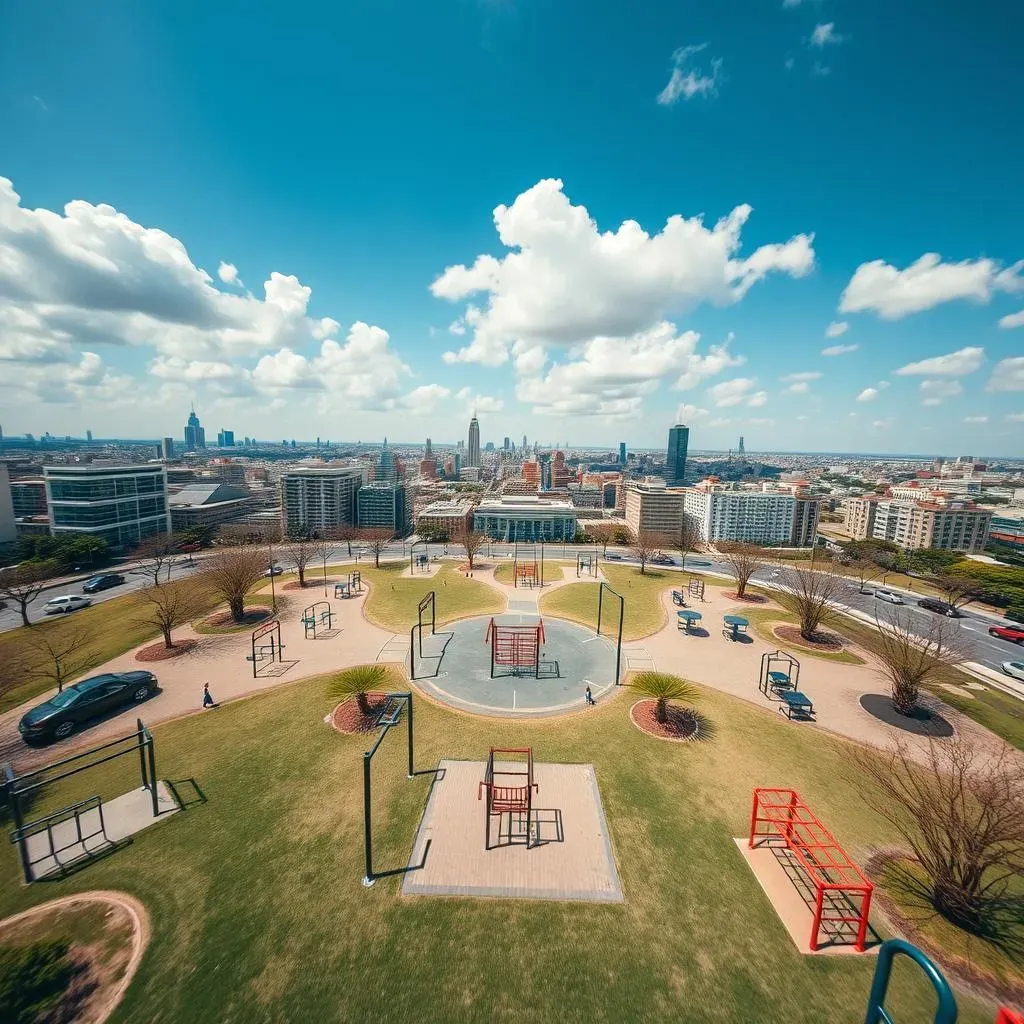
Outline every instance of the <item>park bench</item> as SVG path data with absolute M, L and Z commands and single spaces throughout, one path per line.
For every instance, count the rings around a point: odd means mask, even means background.
M 814 712 L 813 704 L 809 697 L 800 691 L 780 689 L 775 691 L 783 702 L 779 710 L 784 712 L 791 721 L 795 714 L 802 719 L 810 719 Z

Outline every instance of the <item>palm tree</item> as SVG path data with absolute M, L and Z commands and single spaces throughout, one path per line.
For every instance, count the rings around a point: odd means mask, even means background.
M 699 698 L 699 692 L 696 687 L 679 677 L 668 673 L 653 671 L 645 671 L 637 674 L 627 685 L 645 696 L 656 700 L 655 719 L 660 724 L 665 724 L 668 716 L 668 702 L 673 701 L 696 702 Z M 692 717 L 694 712 L 686 708 L 684 713 Z
M 341 703 L 350 698 L 354 698 L 361 714 L 369 716 L 373 713 L 367 698 L 368 693 L 381 690 L 387 678 L 387 669 L 382 664 L 356 666 L 343 671 L 331 680 L 328 687 L 328 697 Z

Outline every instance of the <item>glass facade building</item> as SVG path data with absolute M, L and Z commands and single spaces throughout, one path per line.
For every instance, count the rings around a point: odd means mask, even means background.
M 497 499 L 485 499 L 476 507 L 473 518 L 474 529 L 484 533 L 491 539 L 506 541 L 569 541 L 575 538 L 577 527 L 576 509 L 568 502 L 546 500 L 530 496 L 505 496 Z
M 678 424 L 670 428 L 666 460 L 665 480 L 669 486 L 679 486 L 683 484 L 686 466 L 689 428 Z

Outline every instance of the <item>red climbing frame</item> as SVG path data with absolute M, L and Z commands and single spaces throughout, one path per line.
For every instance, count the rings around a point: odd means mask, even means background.
M 1024 1015 L 1016 1012 L 1004 1007 L 1000 1009 L 996 1019 L 995 1024 L 1024 1024 Z
M 753 795 L 749 846 L 754 848 L 758 840 L 782 839 L 809 877 L 816 890 L 816 900 L 810 942 L 810 951 L 818 949 L 820 924 L 846 925 L 857 924 L 855 950 L 864 951 L 873 885 L 793 789 L 755 788 Z
M 506 625 L 498 624 L 491 618 L 485 636 L 485 643 L 491 646 L 491 661 L 490 674 L 493 679 L 495 665 L 509 666 L 514 669 L 532 669 L 535 677 L 539 677 L 540 650 L 545 641 L 543 619 L 532 625 Z
M 499 840 L 501 836 L 501 816 L 509 813 L 509 843 L 512 839 L 512 815 L 525 814 L 526 830 L 526 847 L 530 849 L 530 821 L 532 813 L 532 794 L 540 788 L 533 778 L 533 755 L 532 748 L 490 748 L 484 779 L 478 786 L 478 801 L 486 794 L 485 835 L 485 849 L 490 849 L 490 819 L 493 814 L 499 816 Z M 495 755 L 526 755 L 526 762 L 515 762 L 518 769 L 510 768 L 495 769 Z

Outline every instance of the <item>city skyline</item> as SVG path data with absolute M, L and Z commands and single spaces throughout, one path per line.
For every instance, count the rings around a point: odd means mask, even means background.
M 890 10 L 875 1 L 833 12 L 820 5 L 741 3 L 746 32 L 731 32 L 732 14 L 637 4 L 627 12 L 600 0 L 594 5 L 464 4 L 437 12 L 322 9 L 301 24 L 273 68 L 269 111 L 193 102 L 196 95 L 221 95 L 226 67 L 239 93 L 267 92 L 250 55 L 275 36 L 269 15 L 256 9 L 244 24 L 215 9 L 197 34 L 184 11 L 142 8 L 108 19 L 72 3 L 12 8 L 0 47 L 0 128 L 7 144 L 0 173 L 0 252 L 12 270 L 0 285 L 0 417 L 7 432 L 181 437 L 181 407 L 194 400 L 209 428 L 267 437 L 394 434 L 463 437 L 470 412 L 483 416 L 482 437 L 583 437 L 602 448 L 659 449 L 667 424 L 686 423 L 705 450 L 729 450 L 743 434 L 758 451 L 1021 454 L 1024 419 L 1024 210 L 1012 200 L 1022 144 L 987 119 L 1014 89 L 1013 26 L 986 8 L 940 16 L 921 0 Z M 267 112 L 307 139 L 332 126 L 323 161 L 310 161 L 302 148 L 270 144 L 261 117 Z M 469 123 L 479 126 L 466 169 L 450 165 Z M 375 155 L 373 174 L 346 152 L 352 143 Z M 374 56 L 349 40 L 381 37 L 390 43 Z M 876 174 L 869 152 L 885 152 L 885 174 Z M 956 50 L 956 75 L 940 55 Z M 408 146 L 422 157 L 410 172 Z M 907 132 L 903 110 L 918 111 Z

